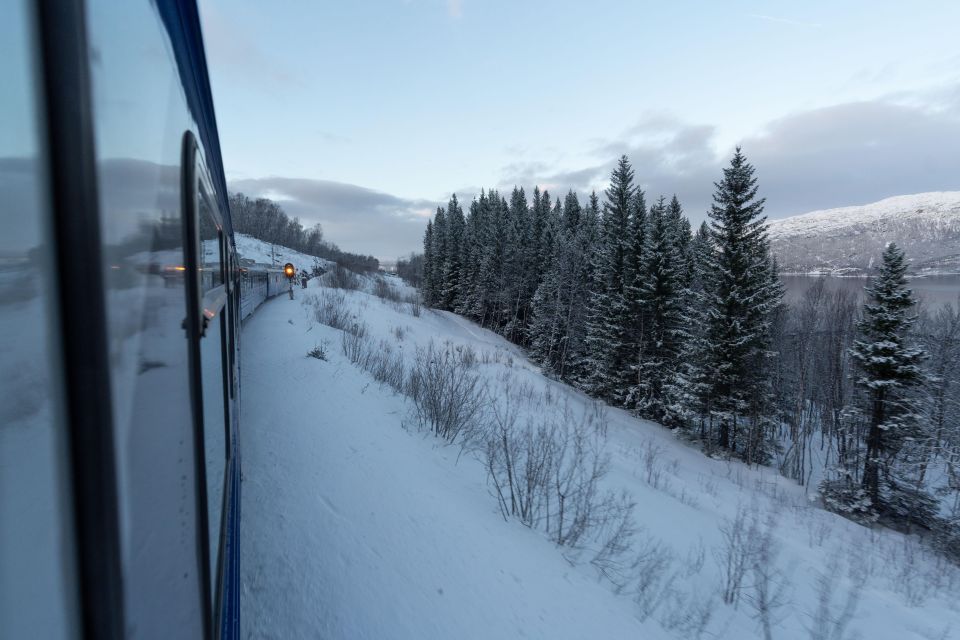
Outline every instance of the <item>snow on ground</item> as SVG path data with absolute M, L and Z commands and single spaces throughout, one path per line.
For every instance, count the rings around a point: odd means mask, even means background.
M 479 460 L 416 430 L 408 401 L 351 364 L 341 353 L 341 332 L 315 322 L 310 300 L 335 294 L 314 282 L 293 301 L 280 298 L 267 302 L 244 326 L 242 349 L 242 622 L 244 637 L 399 638 L 693 638 L 691 629 L 673 625 L 685 612 L 712 611 L 703 637 L 744 638 L 763 636 L 747 588 L 737 607 L 720 602 L 722 527 L 752 509 L 775 543 L 768 564 L 784 587 L 773 619 L 772 638 L 857 637 L 883 639 L 960 637 L 957 570 L 936 562 L 912 539 L 893 532 L 863 528 L 817 508 L 801 488 L 769 469 L 752 469 L 735 462 L 713 460 L 676 439 L 670 431 L 617 410 L 609 410 L 610 488 L 626 490 L 636 504 L 637 552 L 659 546 L 668 563 L 652 610 L 637 603 L 635 586 L 618 595 L 586 562 L 571 564 L 543 534 L 502 518 Z M 373 341 L 386 340 L 407 357 L 431 340 L 469 346 L 488 357 L 478 368 L 492 386 L 528 387 L 550 402 L 527 410 L 546 413 L 563 404 L 585 408 L 591 401 L 572 389 L 543 377 L 516 346 L 456 315 L 426 310 L 416 318 L 408 305 L 390 303 L 363 292 L 345 292 L 345 300 L 357 320 L 367 323 Z M 822 621 L 842 619 L 847 603 L 853 613 L 843 636 L 814 635 Z M 305 356 L 309 350 L 324 345 L 327 361 Z
M 268 243 L 248 235 L 240 233 L 234 234 L 237 251 L 242 258 L 253 260 L 256 264 L 271 265 L 279 268 L 288 262 L 294 264 L 297 269 L 311 272 L 315 263 L 326 269 L 332 268 L 334 263 L 328 260 L 301 253 L 285 246 Z

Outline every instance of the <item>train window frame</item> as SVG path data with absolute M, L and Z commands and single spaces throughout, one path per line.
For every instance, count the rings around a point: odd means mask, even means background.
M 226 352 L 232 340 L 228 338 L 231 288 L 225 255 L 228 243 L 224 230 L 223 218 L 216 201 L 212 179 L 205 165 L 200 147 L 193 133 L 188 130 L 183 136 L 181 181 L 184 239 L 184 255 L 187 277 L 187 318 L 183 321 L 187 336 L 190 367 L 190 387 L 193 422 L 197 512 L 197 544 L 200 585 L 203 596 L 202 608 L 207 637 L 216 637 L 222 601 L 227 526 L 227 471 L 230 467 L 233 442 L 230 426 L 232 421 L 231 404 L 233 374 L 227 366 L 231 359 Z M 225 474 L 219 514 L 220 526 L 215 550 L 210 540 L 210 521 L 206 448 L 206 428 L 213 426 L 204 424 L 203 376 L 200 342 L 206 337 L 206 329 L 213 320 L 220 322 L 221 378 L 222 382 L 224 446 L 223 459 Z M 200 216 L 208 214 L 212 217 L 217 230 L 220 283 L 203 291 L 202 270 L 204 251 L 200 234 Z M 212 568 L 211 556 L 216 552 L 216 566 Z M 205 210 L 201 215 L 201 203 Z

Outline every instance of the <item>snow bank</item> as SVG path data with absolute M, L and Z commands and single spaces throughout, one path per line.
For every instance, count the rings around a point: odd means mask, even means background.
M 611 467 L 604 486 L 626 492 L 636 504 L 637 536 L 633 547 L 645 575 L 658 571 L 659 580 L 643 594 L 635 583 L 619 595 L 587 562 L 571 563 L 543 534 L 502 518 L 479 460 L 416 430 L 407 401 L 350 364 L 341 353 L 341 332 L 315 322 L 311 300 L 333 294 L 315 281 L 293 301 L 280 298 L 269 302 L 244 326 L 242 383 L 243 517 L 242 527 L 243 623 L 245 637 L 404 638 L 695 638 L 683 616 L 710 613 L 703 637 L 762 638 L 752 573 L 746 576 L 738 604 L 723 604 L 725 541 L 738 522 L 767 536 L 764 566 L 780 597 L 771 617 L 774 638 L 810 638 L 822 627 L 877 639 L 952 637 L 960 631 L 957 570 L 937 562 L 914 539 L 888 531 L 866 529 L 819 509 L 803 489 L 773 471 L 710 458 L 677 440 L 670 431 L 617 410 L 608 411 Z M 372 341 L 384 340 L 408 360 L 431 340 L 474 349 L 483 359 L 478 369 L 494 390 L 502 383 L 529 386 L 536 397 L 551 398 L 541 407 L 527 407 L 527 413 L 547 412 L 562 404 L 585 407 L 592 401 L 569 387 L 544 378 L 517 347 L 453 314 L 424 310 L 417 318 L 407 306 L 354 291 L 342 293 L 353 322 L 363 322 Z M 314 347 L 323 347 L 326 361 L 305 356 Z M 664 557 L 662 571 L 647 563 L 653 557 Z

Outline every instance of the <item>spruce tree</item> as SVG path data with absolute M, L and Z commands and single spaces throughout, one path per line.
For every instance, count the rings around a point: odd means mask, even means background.
M 884 250 L 879 276 L 865 289 L 868 296 L 858 328 L 861 337 L 853 343 L 850 353 L 858 368 L 858 374 L 855 381 L 864 394 L 863 411 L 867 421 L 866 449 L 863 461 L 862 485 L 875 511 L 897 509 L 898 494 L 903 490 L 895 471 L 896 458 L 905 441 L 917 435 L 918 426 L 916 414 L 910 402 L 910 391 L 923 381 L 920 364 L 925 356 L 924 351 L 910 344 L 907 333 L 915 319 L 911 314 L 915 304 L 911 290 L 907 288 L 905 276 L 907 265 L 904 253 L 893 243 Z
M 707 292 L 709 269 L 714 249 L 713 240 L 708 223 L 703 221 L 689 243 L 688 271 L 683 296 L 684 317 L 682 342 L 684 346 L 678 371 L 678 388 L 682 413 L 681 420 L 688 428 L 694 428 L 699 438 L 707 438 L 707 420 L 710 410 L 711 381 L 708 373 L 709 365 L 706 359 L 709 353 L 707 338 Z
M 563 377 L 584 389 L 589 387 L 592 359 L 587 341 L 590 324 L 589 320 L 590 310 L 593 298 L 593 288 L 596 284 L 595 267 L 600 235 L 600 204 L 596 192 L 592 192 L 587 205 L 579 212 L 578 228 L 574 237 L 576 250 L 575 257 L 578 267 L 575 271 L 574 281 L 578 289 L 577 301 L 572 311 L 569 339 L 564 346 Z
M 422 291 L 424 302 L 428 307 L 434 305 L 436 294 L 436 286 L 434 278 L 435 268 L 435 259 L 433 249 L 433 221 L 431 218 L 428 222 L 423 241 L 424 251 L 424 259 Z
M 588 365 L 587 389 L 591 394 L 622 405 L 630 385 L 631 343 L 630 331 L 632 324 L 625 288 L 627 250 L 631 216 L 636 188 L 633 183 L 633 171 L 625 154 L 612 173 L 610 186 L 606 191 L 606 199 L 601 224 L 601 233 L 595 256 L 594 279 L 590 310 L 587 321 L 587 343 Z
M 720 182 L 715 183 L 714 201 L 709 214 L 714 250 L 708 258 L 704 299 L 706 327 L 703 358 L 710 383 L 711 421 L 715 428 L 715 442 L 721 448 L 736 453 L 750 462 L 766 462 L 773 446 L 770 384 L 767 374 L 770 356 L 770 319 L 781 301 L 783 292 L 774 273 L 766 231 L 766 219 L 763 215 L 764 198 L 759 198 L 754 169 L 738 147 Z
M 460 282 L 463 265 L 465 248 L 464 241 L 466 223 L 462 209 L 455 194 L 453 194 L 449 202 L 446 212 L 446 230 L 445 247 L 446 253 L 442 267 L 442 277 L 439 294 L 442 308 L 452 310 L 456 309 L 460 301 Z
M 442 207 L 438 207 L 433 221 L 432 238 L 432 272 L 431 276 L 433 285 L 430 305 L 439 308 L 445 308 L 443 297 L 445 285 L 445 268 L 447 261 L 447 235 L 448 231 L 445 211 Z
M 645 340 L 640 346 L 637 384 L 631 392 L 634 408 L 642 415 L 666 425 L 675 425 L 675 405 L 677 398 L 677 375 L 683 335 L 682 326 L 682 277 L 683 265 L 675 237 L 676 225 L 671 217 L 663 197 L 650 210 L 643 264 L 638 278 L 638 291 L 644 316 Z

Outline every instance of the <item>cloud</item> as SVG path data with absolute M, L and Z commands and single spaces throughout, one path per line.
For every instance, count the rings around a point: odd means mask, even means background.
M 772 122 L 760 134 L 743 139 L 744 149 L 756 166 L 761 186 L 768 197 L 768 209 L 773 216 L 815 209 L 871 202 L 888 196 L 960 188 L 960 108 L 930 108 L 880 101 L 844 104 L 790 115 Z
M 960 188 L 960 85 L 953 85 L 923 94 L 905 94 L 793 113 L 767 123 L 762 129 L 741 139 L 740 144 L 757 171 L 762 196 L 767 198 L 766 213 L 773 218 L 817 209 L 867 203 L 893 195 Z M 534 162 L 508 164 L 501 184 L 558 184 L 560 193 L 572 188 L 583 193 L 604 187 L 619 155 L 626 154 L 633 164 L 636 178 L 649 199 L 677 194 L 693 221 L 704 220 L 712 199 L 713 184 L 734 149 L 718 147 L 715 126 L 686 123 L 668 114 L 646 114 L 614 140 L 596 140 L 590 154 L 601 162 L 578 169 L 564 170 Z
M 215 7 L 211 2 L 199 2 L 199 8 L 203 25 L 204 45 L 211 64 L 212 73 L 227 73 L 241 80 L 248 80 L 248 86 L 258 86 L 265 82 L 271 84 L 274 88 L 299 83 L 299 78 L 284 65 L 266 53 L 251 34 L 245 33 L 241 25 L 235 20 Z
M 438 202 L 422 199 L 407 199 L 360 186 L 335 181 L 278 177 L 236 180 L 229 183 L 230 190 L 243 193 L 250 197 L 268 197 L 279 202 L 288 215 L 299 218 L 306 226 L 318 222 L 323 226 L 325 237 L 345 250 L 371 255 L 383 259 L 395 258 L 420 249 L 426 222 L 437 206 Z

